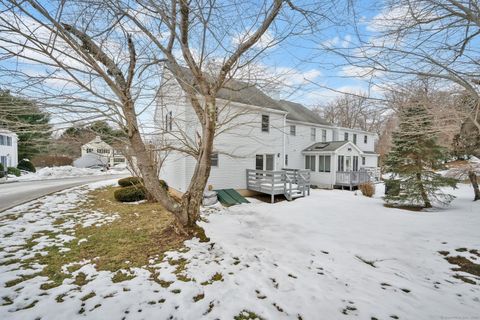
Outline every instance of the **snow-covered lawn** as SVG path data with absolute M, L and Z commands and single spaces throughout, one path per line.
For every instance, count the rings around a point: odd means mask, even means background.
M 60 247 L 74 236 L 67 221 L 84 224 L 107 223 L 116 216 L 106 216 L 99 212 L 86 212 L 76 209 L 75 203 L 80 202 L 89 188 L 83 187 L 44 198 L 6 212 L 0 218 L 0 299 L 4 299 L 0 311 L 0 319 L 234 319 L 350 319 L 476 319 L 480 314 L 480 278 L 467 273 L 451 270 L 459 266 L 450 264 L 443 256 L 463 256 L 479 264 L 480 256 L 474 249 L 480 249 L 480 203 L 471 202 L 472 192 L 468 184 L 452 192 L 458 197 L 449 208 L 420 212 L 385 208 L 379 194 L 372 199 L 347 191 L 313 190 L 310 197 L 274 204 L 252 203 L 221 210 L 213 209 L 205 210 L 202 224 L 211 240 L 208 244 L 194 239 L 185 242 L 186 249 L 179 252 L 169 252 L 163 260 L 152 259 L 149 266 L 132 269 L 136 277 L 119 282 L 112 282 L 113 272 L 96 271 L 91 261 L 86 262 L 58 287 L 42 290 L 39 286 L 48 280 L 44 277 L 28 277 L 42 268 L 39 264 L 32 269 L 20 268 L 21 261 L 54 244 Z M 26 250 L 24 244 L 36 232 L 43 230 L 58 232 L 54 237 L 39 237 Z M 88 276 L 79 284 L 74 278 L 82 272 Z M 453 276 L 463 276 L 477 284 L 469 284 Z M 26 276 L 24 282 L 8 282 L 22 275 Z M 53 223 L 60 217 L 66 220 L 59 226 Z M 98 187 L 106 183 L 97 183 L 89 187 Z

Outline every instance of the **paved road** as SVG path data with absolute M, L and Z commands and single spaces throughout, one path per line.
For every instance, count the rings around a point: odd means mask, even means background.
M 29 201 L 34 200 L 43 196 L 66 189 L 93 182 L 119 178 L 126 175 L 104 175 L 102 176 L 92 176 L 56 179 L 37 181 L 30 181 L 6 183 L 0 184 L 0 212 Z

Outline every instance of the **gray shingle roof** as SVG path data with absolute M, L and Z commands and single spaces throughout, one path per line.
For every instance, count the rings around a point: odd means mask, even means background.
M 330 142 L 321 142 L 315 143 L 303 150 L 304 152 L 307 151 L 329 151 L 331 152 L 336 150 L 344 145 L 348 143 L 348 141 L 334 141 Z
M 291 120 L 298 121 L 313 123 L 325 125 L 330 125 L 330 123 L 323 119 L 318 114 L 298 103 L 293 102 L 284 100 L 279 101 L 282 105 L 284 110 L 288 112 L 287 119 Z
M 287 112 L 287 119 L 289 120 L 306 122 L 324 125 L 331 125 L 329 123 L 320 117 L 314 112 L 299 103 L 283 100 L 278 101 L 270 97 L 264 93 L 255 85 L 233 79 L 228 81 L 223 88 L 218 91 L 217 98 L 235 102 Z M 183 77 L 187 83 L 194 85 L 193 76 L 189 68 L 181 67 L 181 71 L 183 72 Z M 170 68 L 168 63 L 166 67 Z

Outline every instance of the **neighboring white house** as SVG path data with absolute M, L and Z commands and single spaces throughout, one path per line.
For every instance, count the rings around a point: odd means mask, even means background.
M 18 139 L 16 134 L 6 129 L 0 128 L 0 163 L 2 163 L 6 171 L 6 167 L 16 167 L 18 163 Z
M 214 153 L 211 160 L 212 167 L 208 183 L 215 189 L 247 189 L 247 169 L 261 170 L 304 169 L 310 170 L 311 185 L 328 188 L 332 188 L 337 185 L 344 185 L 341 180 L 343 172 L 378 172 L 377 155 L 374 150 L 376 136 L 374 133 L 351 129 L 335 127 L 301 104 L 271 98 L 256 87 L 239 81 L 230 81 L 227 88 L 221 89 L 217 96 L 217 105 L 219 110 L 217 135 L 214 142 Z M 167 68 L 159 95 L 158 107 L 155 115 L 159 134 L 159 144 L 174 146 L 181 150 L 187 141 L 191 143 L 197 141 L 196 131 L 200 132 L 196 115 L 178 84 L 169 73 Z M 170 152 L 159 175 L 172 187 L 180 191 L 186 191 L 196 163 L 194 158 L 179 152 Z M 190 74 L 187 69 L 182 69 L 187 78 Z
M 126 163 L 126 159 L 122 152 L 115 149 L 111 146 L 105 142 L 97 135 L 93 140 L 85 144 L 81 148 L 81 158 L 74 160 L 74 166 L 79 167 L 89 167 L 99 165 L 106 165 L 113 166 Z

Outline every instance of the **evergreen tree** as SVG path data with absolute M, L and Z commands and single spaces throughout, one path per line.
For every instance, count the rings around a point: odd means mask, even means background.
M 26 158 L 31 159 L 34 155 L 45 152 L 51 138 L 50 130 L 51 126 L 49 123 L 50 118 L 49 114 L 42 111 L 31 101 L 15 96 L 11 95 L 9 91 L 0 90 L 0 126 L 8 129 L 16 133 L 18 137 L 18 158 L 22 159 Z
M 430 208 L 434 202 L 445 205 L 455 198 L 451 195 L 442 193 L 440 188 L 445 186 L 456 187 L 456 179 L 443 177 L 434 171 L 442 168 L 446 155 L 446 150 L 437 144 L 437 133 L 433 126 L 432 117 L 421 102 L 414 100 L 401 108 L 399 118 L 399 127 L 392 137 L 393 146 L 385 161 L 386 171 L 399 178 L 401 182 L 401 188 L 399 193 L 390 193 L 385 196 L 385 201 L 390 204 L 399 205 L 411 205 L 416 206 L 420 205 L 426 208 Z M 391 183 L 391 179 L 385 183 Z

